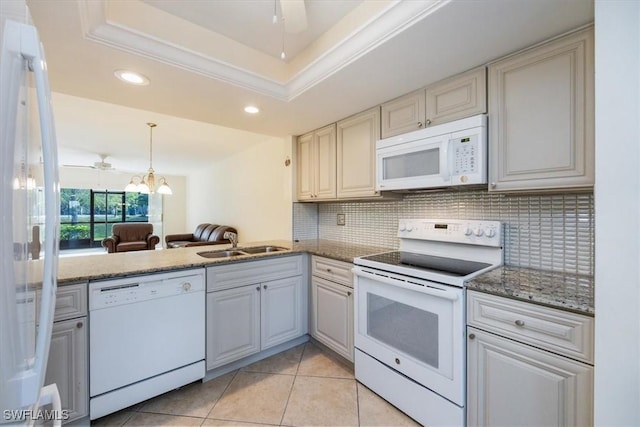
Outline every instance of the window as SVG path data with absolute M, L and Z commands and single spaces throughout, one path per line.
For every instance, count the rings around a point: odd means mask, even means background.
M 135 192 L 129 192 L 101 190 L 73 189 L 61 188 L 60 249 L 100 247 L 103 239 L 111 234 L 112 224 L 121 222 L 148 222 L 148 216 L 149 204 L 148 195 Z

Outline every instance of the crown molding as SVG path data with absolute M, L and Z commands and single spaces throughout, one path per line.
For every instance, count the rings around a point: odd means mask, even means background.
M 291 101 L 341 70 L 448 3 L 451 0 L 413 1 L 396 1 L 354 30 L 333 47 L 316 58 L 285 82 L 277 81 L 249 70 L 145 33 L 109 20 L 107 14 L 107 0 L 78 0 L 79 13 L 83 35 L 87 40 L 98 43 L 129 53 L 154 60 L 283 101 Z

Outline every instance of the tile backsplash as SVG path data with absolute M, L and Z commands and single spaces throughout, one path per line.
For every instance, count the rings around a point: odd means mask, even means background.
M 509 195 L 490 193 L 484 190 L 472 190 L 406 194 L 400 200 L 368 202 L 304 203 L 293 203 L 293 239 L 324 239 L 359 244 L 397 248 L 399 244 L 396 233 L 399 218 L 483 219 L 500 221 L 504 224 L 505 264 L 573 273 L 593 275 L 594 257 L 594 206 L 592 193 L 569 193 L 546 195 Z M 335 225 L 338 212 L 345 214 L 346 222 L 344 226 Z

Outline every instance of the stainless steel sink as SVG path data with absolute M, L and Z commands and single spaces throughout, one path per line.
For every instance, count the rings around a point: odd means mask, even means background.
M 208 258 L 225 258 L 242 255 L 247 255 L 247 253 L 237 250 L 225 250 L 223 251 L 212 251 L 198 252 L 197 254 L 203 257 Z
M 259 246 L 257 247 L 252 247 L 240 248 L 240 251 L 245 252 L 248 254 L 257 254 L 271 252 L 276 252 L 288 250 L 286 248 L 275 246 Z

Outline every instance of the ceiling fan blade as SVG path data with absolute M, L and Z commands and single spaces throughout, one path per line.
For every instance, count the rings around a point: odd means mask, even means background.
M 62 164 L 61 167 L 74 168 L 97 169 L 96 168 L 96 167 L 92 165 L 86 165 L 68 164 Z
M 280 2 L 285 29 L 286 33 L 298 33 L 306 30 L 308 25 L 305 5 L 304 0 L 280 0 Z

